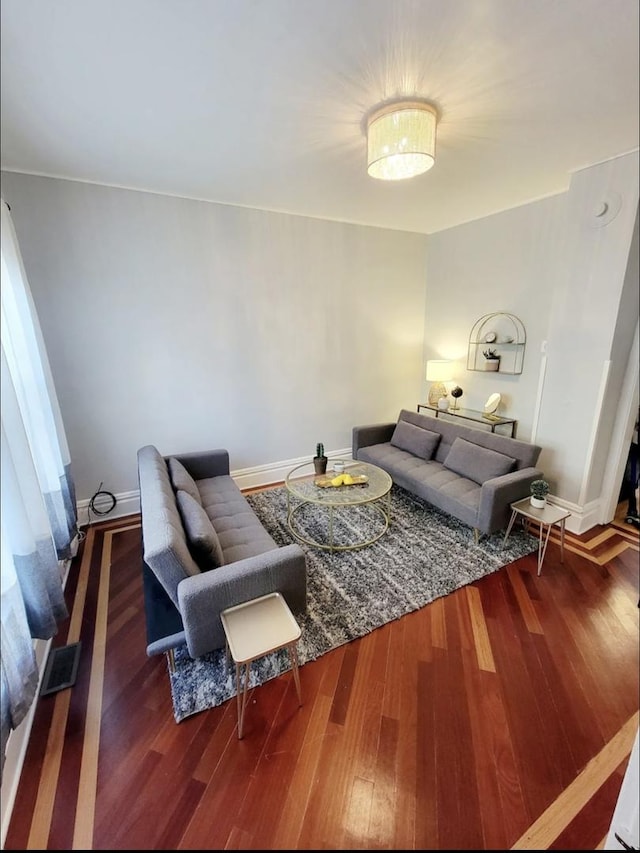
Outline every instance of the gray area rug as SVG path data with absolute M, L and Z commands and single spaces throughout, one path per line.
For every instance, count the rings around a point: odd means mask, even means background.
M 516 526 L 503 546 L 504 533 L 496 533 L 475 543 L 472 529 L 394 485 L 391 494 L 391 523 L 388 531 L 375 543 L 359 550 L 330 552 L 302 545 L 307 555 L 308 581 L 308 611 L 297 618 L 302 630 L 298 646 L 300 665 L 310 661 L 343 644 L 363 636 L 391 620 L 395 620 L 536 550 L 537 540 Z M 235 696 L 235 668 L 232 663 L 225 674 L 224 649 L 193 661 L 184 646 L 175 651 L 175 672 L 169 674 L 176 723 L 196 713 L 218 705 Z M 295 541 L 286 524 L 286 488 L 278 487 L 246 496 L 249 502 L 266 528 L 280 546 Z M 381 517 L 370 506 L 338 512 L 334 530 L 336 544 L 347 543 L 350 536 L 367 532 L 372 536 L 382 527 Z M 259 685 L 290 668 L 287 651 L 280 650 L 252 663 L 250 687 Z M 296 516 L 301 529 L 313 539 L 326 535 L 326 517 L 320 508 L 311 507 Z

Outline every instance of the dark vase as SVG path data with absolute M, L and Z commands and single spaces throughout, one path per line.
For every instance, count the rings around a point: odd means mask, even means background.
M 325 474 L 326 472 L 328 459 L 325 455 L 320 457 L 314 457 L 313 460 L 315 472 L 317 474 Z

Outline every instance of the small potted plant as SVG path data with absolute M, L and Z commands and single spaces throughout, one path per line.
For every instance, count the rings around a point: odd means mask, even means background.
M 488 350 L 483 350 L 483 354 L 486 360 L 485 365 L 485 370 L 490 371 L 498 371 L 500 364 L 500 356 L 495 349 L 486 349 Z
M 323 443 L 317 443 L 316 448 L 316 454 L 313 460 L 315 472 L 317 474 L 325 474 L 327 467 L 327 458 L 324 452 L 324 447 Z
M 532 506 L 543 509 L 546 504 L 546 498 L 550 488 L 548 482 L 542 479 L 538 479 L 533 481 L 530 486 L 530 502 Z

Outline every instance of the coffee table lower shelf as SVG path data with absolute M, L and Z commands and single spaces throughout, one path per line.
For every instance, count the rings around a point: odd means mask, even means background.
M 303 463 L 290 471 L 285 481 L 287 492 L 287 526 L 296 540 L 311 547 L 331 551 L 348 551 L 362 548 L 374 543 L 386 533 L 390 523 L 392 479 L 388 473 L 377 466 L 356 460 L 335 460 L 334 465 L 340 465 L 340 471 L 352 476 L 354 483 L 328 486 L 336 472 L 323 475 L 311 474 L 309 462 Z M 364 530 L 360 525 L 357 516 L 347 526 L 354 535 L 336 537 L 336 523 L 340 518 L 335 514 L 338 510 L 346 517 L 349 512 L 358 511 L 370 512 L 374 517 L 374 533 L 370 532 L 366 517 Z M 315 514 L 316 529 L 310 534 L 300 523 L 304 511 Z
M 358 504 L 353 506 L 361 507 L 366 506 L 380 515 L 383 522 L 383 528 L 377 533 L 371 537 L 347 544 L 335 544 L 334 537 L 334 513 L 336 509 L 347 511 L 354 508 L 349 505 L 331 505 L 323 507 L 329 512 L 328 529 L 328 542 L 321 542 L 307 537 L 300 532 L 295 523 L 296 512 L 313 504 L 303 502 L 292 507 L 288 505 L 287 523 L 291 532 L 298 541 L 313 547 L 331 551 L 339 551 L 356 550 L 372 544 L 382 537 L 388 531 L 390 520 L 389 507 L 384 505 L 380 502 L 373 502 L 366 504 Z M 387 504 L 390 502 L 387 495 Z

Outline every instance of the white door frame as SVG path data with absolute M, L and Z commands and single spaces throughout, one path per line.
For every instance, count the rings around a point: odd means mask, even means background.
M 619 499 L 621 485 L 623 481 L 632 436 L 638 414 L 640 373 L 639 354 L 640 322 L 636 327 L 620 395 L 618 415 L 615 422 L 603 480 L 601 505 L 602 509 L 601 524 L 607 524 L 614 519 Z

